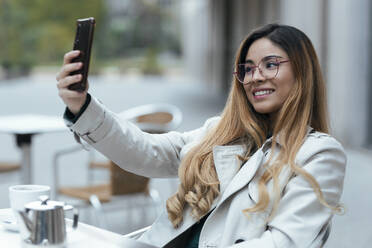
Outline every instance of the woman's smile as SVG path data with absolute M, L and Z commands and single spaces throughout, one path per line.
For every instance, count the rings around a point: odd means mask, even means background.
M 274 89 L 266 88 L 254 88 L 252 92 L 254 99 L 259 100 L 259 99 L 263 99 L 269 96 L 275 92 L 275 90 Z

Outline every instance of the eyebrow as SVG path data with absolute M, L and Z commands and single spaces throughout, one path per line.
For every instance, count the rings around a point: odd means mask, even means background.
M 261 61 L 267 61 L 268 59 L 275 58 L 283 58 L 282 56 L 276 55 L 268 55 L 261 59 Z M 248 59 L 244 62 L 247 63 L 255 64 L 252 60 Z

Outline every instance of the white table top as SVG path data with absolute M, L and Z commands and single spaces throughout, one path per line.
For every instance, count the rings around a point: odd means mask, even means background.
M 40 115 L 36 114 L 19 114 L 21 115 L 16 115 L 0 116 L 0 132 L 6 133 L 23 134 L 31 134 L 51 132 L 56 132 L 61 131 L 68 130 L 61 116 Z
M 75 231 L 72 231 L 67 234 L 67 248 L 79 248 L 83 247 L 96 248 L 119 248 L 117 247 L 126 248 L 155 248 L 155 247 L 130 239 L 125 238 L 121 235 L 102 229 L 90 225 L 84 224 L 79 222 L 78 227 Z M 21 248 L 21 242 L 20 237 L 18 232 L 9 231 L 0 223 L 0 247 L 15 248 Z M 13 216 L 11 209 L 0 209 L 0 220 L 2 219 L 9 218 L 9 216 Z M 67 225 L 71 227 L 71 220 L 67 219 Z

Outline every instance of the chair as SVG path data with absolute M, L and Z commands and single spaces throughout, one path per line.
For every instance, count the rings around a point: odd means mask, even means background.
M 56 152 L 54 156 L 54 193 L 57 198 L 63 195 L 84 201 L 82 205 L 89 205 L 93 206 L 96 218 L 97 225 L 105 228 L 107 225 L 103 213 L 103 204 L 122 198 L 122 200 L 129 199 L 121 196 L 145 195 L 158 209 L 160 205 L 160 200 L 159 193 L 153 189 L 149 189 L 149 179 L 126 171 L 117 166 L 112 161 L 102 162 L 95 161 L 93 151 L 88 151 L 88 176 L 87 181 L 90 183 L 86 186 L 78 187 L 65 187 L 60 185 L 59 172 L 61 166 L 60 159 L 63 156 L 84 150 L 81 145 L 75 145 Z M 175 129 L 182 123 L 182 113 L 176 106 L 168 104 L 149 104 L 132 108 L 118 114 L 120 118 L 126 119 L 134 123 L 145 132 L 154 133 L 164 133 Z M 110 181 L 102 184 L 95 184 L 93 176 L 96 169 L 110 171 Z
M 179 108 L 173 105 L 169 104 L 146 104 L 148 105 L 143 105 L 132 108 L 118 114 L 120 117 L 128 120 L 134 123 L 142 130 L 146 132 L 153 133 L 163 133 L 168 132 L 174 130 L 178 128 L 182 121 L 182 113 Z
M 20 174 L 21 164 L 16 162 L 5 161 L 1 161 L 0 164 L 0 174 L 8 178 L 8 177 L 14 173 Z
M 1 180 L 4 184 L 5 181 L 21 181 L 22 176 L 21 173 L 21 164 L 16 162 L 5 161 L 1 161 L 0 164 L 0 182 Z
M 16 171 L 20 169 L 21 167 L 19 163 L 11 162 L 0 162 L 0 173 L 4 173 Z

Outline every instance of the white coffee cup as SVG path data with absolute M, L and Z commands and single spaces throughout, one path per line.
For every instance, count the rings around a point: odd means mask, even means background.
M 15 212 L 24 210 L 25 205 L 30 202 L 37 201 L 41 195 L 46 195 L 50 197 L 50 186 L 44 185 L 33 185 L 29 184 L 31 185 L 18 185 L 10 186 L 9 189 L 9 194 L 10 206 L 14 213 Z

